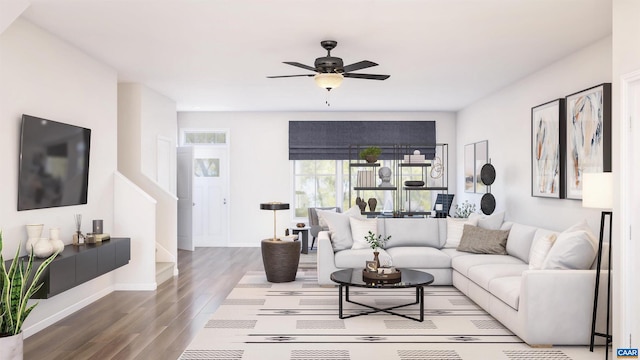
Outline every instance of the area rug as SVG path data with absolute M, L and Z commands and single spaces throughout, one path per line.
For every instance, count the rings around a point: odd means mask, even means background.
M 592 353 L 586 346 L 574 347 L 531 348 L 452 286 L 435 286 L 425 288 L 425 321 L 418 322 L 383 313 L 378 313 L 346 319 L 338 319 L 338 291 L 336 287 L 318 287 L 315 270 L 300 269 L 295 282 L 274 284 L 268 283 L 263 272 L 248 272 L 237 285 L 180 357 L 184 360 L 197 359 L 225 360 L 229 359 L 354 360 L 366 359 L 405 360 L 429 359 L 436 360 L 498 359 L 513 360 L 519 359 L 578 360 L 602 359 L 604 355 L 602 346 Z M 410 302 L 415 296 L 415 289 L 381 289 L 351 288 L 351 299 L 381 307 Z M 414 317 L 418 315 L 419 309 L 417 305 L 395 311 Z M 352 304 L 345 304 L 345 313 L 357 313 L 362 307 Z

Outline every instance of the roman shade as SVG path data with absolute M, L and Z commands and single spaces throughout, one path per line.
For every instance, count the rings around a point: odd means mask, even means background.
M 436 130 L 435 121 L 289 121 L 289 160 L 345 160 L 357 158 L 358 154 L 354 152 L 353 146 L 357 145 L 361 148 L 369 146 L 380 146 L 383 151 L 380 159 L 394 159 L 394 149 L 399 146 L 403 146 L 413 150 L 417 149 L 429 159 L 433 158 L 435 154 L 436 138 Z

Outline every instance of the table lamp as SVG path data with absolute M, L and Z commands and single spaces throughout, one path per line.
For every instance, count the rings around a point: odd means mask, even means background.
M 276 211 L 279 210 L 286 210 L 290 208 L 288 203 L 274 202 L 270 202 L 268 203 L 261 203 L 260 205 L 260 209 L 263 210 L 273 210 L 274 212 L 274 229 L 273 240 L 276 241 L 281 240 L 277 238 L 276 233 Z
M 602 209 L 597 258 L 594 300 L 592 319 L 592 323 L 590 349 L 593 353 L 595 336 L 600 336 L 605 338 L 605 351 L 608 359 L 608 347 L 613 337 L 609 334 L 610 312 L 611 276 L 611 262 L 612 222 L 613 194 L 613 176 L 611 172 L 606 172 L 602 173 L 584 173 L 582 185 L 583 207 Z M 601 267 L 605 222 L 606 216 L 609 216 L 609 242 L 608 265 L 607 303 L 606 322 L 606 334 L 596 332 L 596 324 L 598 301 Z

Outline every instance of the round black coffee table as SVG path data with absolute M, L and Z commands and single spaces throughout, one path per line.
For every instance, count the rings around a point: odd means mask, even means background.
M 383 312 L 421 322 L 424 320 L 424 286 L 431 284 L 434 280 L 433 275 L 425 272 L 408 269 L 399 269 L 401 272 L 401 281 L 396 283 L 368 283 L 363 280 L 362 269 L 346 269 L 333 272 L 330 277 L 331 280 L 339 284 L 339 318 L 344 319 L 379 312 Z M 404 304 L 386 308 L 381 308 L 353 301 L 349 299 L 349 286 L 377 289 L 397 289 L 416 288 L 416 298 L 415 302 Z M 343 289 L 344 291 L 344 301 L 362 306 L 371 309 L 370 311 L 362 311 L 356 314 L 346 315 L 343 314 Z M 415 318 L 402 314 L 390 311 L 399 308 L 408 306 L 418 304 L 420 308 L 419 318 Z

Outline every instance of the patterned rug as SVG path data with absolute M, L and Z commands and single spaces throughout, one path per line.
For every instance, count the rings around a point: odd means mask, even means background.
M 263 272 L 248 272 L 238 284 L 181 356 L 182 360 L 197 359 L 226 360 L 230 359 L 353 360 L 367 359 L 406 360 L 428 359 L 437 360 L 497 359 L 513 360 L 520 359 L 577 360 L 602 359 L 604 355 L 602 346 L 590 353 L 587 346 L 571 347 L 531 348 L 452 286 L 425 287 L 425 321 L 418 322 L 382 313 L 378 313 L 346 319 L 338 319 L 338 288 L 318 286 L 314 269 L 301 268 L 295 282 L 275 284 L 268 283 Z M 391 306 L 415 300 L 415 289 L 369 289 L 352 287 L 350 291 L 352 300 L 380 307 Z M 396 311 L 414 317 L 418 316 L 419 308 L 416 304 Z M 345 314 L 356 313 L 364 308 L 345 302 Z

